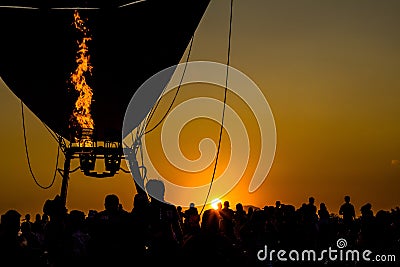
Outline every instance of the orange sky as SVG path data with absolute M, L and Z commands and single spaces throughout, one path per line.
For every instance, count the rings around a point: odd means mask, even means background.
M 337 212 L 345 194 L 350 195 L 357 210 L 367 202 L 371 202 L 374 211 L 391 208 L 400 205 L 398 190 L 400 183 L 400 131 L 399 116 L 400 82 L 399 78 L 400 60 L 400 37 L 398 32 L 400 4 L 397 0 L 297 1 L 235 0 L 232 35 L 231 65 L 246 74 L 259 86 L 270 105 L 275 119 L 277 135 L 276 156 L 269 175 L 259 190 L 251 194 L 247 192 L 249 177 L 244 177 L 236 188 L 223 199 L 229 199 L 233 207 L 238 202 L 262 207 L 273 204 L 275 200 L 299 206 L 311 196 L 315 196 L 316 204 L 324 201 L 331 212 Z M 0 88 L 1 157 L 0 168 L 0 214 L 11 208 L 15 208 L 23 214 L 40 212 L 45 200 L 59 193 L 61 185 L 60 174 L 51 190 L 43 190 L 36 186 L 30 174 L 26 161 L 19 101 L 2 82 Z M 102 210 L 105 194 L 116 193 L 127 210 L 132 208 L 134 185 L 130 175 L 122 173 L 112 178 L 100 180 L 83 176 L 79 171 L 71 175 L 67 205 L 69 210 L 78 209 L 86 212 L 90 209 Z M 212 1 L 196 33 L 190 60 L 205 60 L 226 63 L 229 10 L 229 1 Z M 45 185 L 49 183 L 53 175 L 57 149 L 57 144 L 40 122 L 31 112 L 25 111 L 25 118 L 31 163 L 38 180 Z M 187 145 L 183 154 L 196 158 L 198 142 L 207 132 L 198 129 L 208 129 L 219 126 L 207 121 L 198 121 L 183 131 L 181 143 Z M 205 94 L 209 88 L 198 86 L 184 88 L 180 94 L 181 100 L 200 90 Z M 246 112 L 245 107 L 228 97 L 228 102 L 239 112 Z M 213 93 L 223 95 L 223 88 L 214 88 Z M 228 152 L 229 142 L 224 139 L 223 151 Z M 200 182 L 206 183 L 211 178 L 204 174 Z M 252 138 L 252 145 L 257 152 L 257 138 Z M 60 157 L 59 168 L 64 163 Z M 227 158 L 222 157 L 221 166 Z M 250 130 L 254 125 L 248 122 Z M 191 147 L 190 141 L 197 141 Z

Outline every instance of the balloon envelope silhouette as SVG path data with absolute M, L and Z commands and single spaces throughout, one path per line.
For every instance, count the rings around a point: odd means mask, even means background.
M 93 101 L 91 105 L 91 113 L 94 120 L 96 137 L 100 140 L 112 136 L 120 139 L 122 126 L 125 112 L 131 98 L 142 83 L 159 71 L 179 63 L 209 4 L 209 0 L 175 0 L 101 1 L 97 0 L 87 1 L 25 1 L 5 0 L 0 8 L 1 41 L 0 46 L 0 76 L 7 85 L 35 115 L 55 132 L 69 139 L 69 121 L 78 95 L 70 82 L 70 75 L 75 70 L 79 36 L 73 24 L 74 10 L 78 9 L 88 28 L 91 39 L 88 43 L 88 52 L 93 70 L 87 81 L 93 91 Z M 160 88 L 155 88 L 154 97 L 162 94 Z

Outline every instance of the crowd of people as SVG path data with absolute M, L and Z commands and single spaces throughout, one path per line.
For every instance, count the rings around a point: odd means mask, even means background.
M 36 266 L 40 267 L 89 266 L 130 266 L 140 262 L 145 266 L 165 265 L 180 266 L 197 265 L 222 266 L 226 264 L 233 266 L 291 266 L 299 265 L 308 266 L 317 264 L 309 262 L 298 262 L 260 261 L 256 254 L 266 246 L 277 251 L 281 249 L 313 249 L 317 251 L 331 246 L 337 248 L 337 240 L 341 238 L 347 242 L 347 248 L 368 249 L 375 252 L 397 255 L 400 250 L 400 209 L 396 208 L 389 211 L 381 210 L 374 214 L 370 202 L 361 207 L 361 215 L 356 217 L 356 210 L 349 196 L 345 196 L 343 205 L 338 208 L 338 214 L 330 212 L 323 202 L 317 208 L 313 196 L 299 208 L 276 201 L 274 205 L 257 208 L 250 207 L 246 210 L 241 203 L 236 203 L 233 209 L 228 201 L 219 204 L 218 209 L 208 209 L 200 212 L 193 203 L 187 209 L 167 203 L 160 197 L 139 193 L 134 196 L 132 211 L 124 210 L 117 195 L 111 194 L 105 197 L 104 210 L 98 211 L 92 210 L 87 214 L 78 210 L 68 211 L 58 196 L 45 202 L 42 214 L 36 214 L 34 221 L 27 213 L 23 219 L 17 210 L 10 210 L 1 216 L 0 233 L 0 242 L 1 266 Z M 350 261 L 348 262 L 323 262 L 324 266 L 360 266 L 360 262 Z M 149 184 L 158 190 L 163 186 L 158 179 Z M 400 258 L 386 266 L 398 266 Z

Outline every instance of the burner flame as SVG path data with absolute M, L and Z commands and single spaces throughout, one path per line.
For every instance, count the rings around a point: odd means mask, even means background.
M 79 12 L 75 9 L 74 16 L 74 26 L 83 36 L 81 40 L 77 41 L 78 47 L 76 58 L 77 67 L 74 72 L 71 73 L 70 78 L 75 90 L 79 93 L 79 95 L 76 101 L 71 120 L 72 127 L 78 127 L 81 129 L 94 129 L 94 122 L 90 112 L 91 112 L 91 106 L 93 94 L 92 88 L 87 83 L 86 74 L 91 75 L 92 67 L 90 63 L 90 57 L 88 51 L 88 42 L 93 39 L 89 36 L 89 30 L 85 25 L 85 21 L 80 16 Z

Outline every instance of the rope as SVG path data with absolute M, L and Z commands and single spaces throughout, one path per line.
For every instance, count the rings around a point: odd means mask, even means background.
M 229 70 L 230 61 L 231 39 L 232 28 L 233 6 L 233 0 L 231 0 L 230 7 L 230 15 L 229 30 L 228 41 L 227 62 L 226 75 L 225 84 L 223 108 L 221 121 L 219 137 L 217 152 L 214 166 L 213 171 L 212 178 L 210 184 L 205 201 L 200 212 L 200 216 L 202 213 L 207 203 L 212 186 L 215 177 L 216 169 L 218 162 L 219 155 L 221 144 L 222 136 L 224 121 L 226 106 L 226 102 L 228 86 Z
M 48 189 L 52 187 L 55 181 L 57 171 L 59 156 L 60 148 L 61 147 L 57 146 L 57 153 L 56 164 L 54 174 L 51 182 L 48 186 L 44 186 L 39 183 L 34 174 L 31 166 L 28 149 L 26 134 L 25 119 L 24 110 L 24 106 L 22 100 L 21 101 L 22 121 L 23 133 L 25 149 L 25 152 L 29 169 L 31 175 L 36 185 L 43 189 Z
M 47 130 L 53 138 L 56 142 L 57 141 L 58 144 L 59 142 L 59 141 L 61 137 L 61 136 L 54 132 L 43 122 L 42 123 Z
M 128 6 L 133 5 L 138 3 L 148 1 L 146 0 L 137 0 L 139 1 L 134 1 L 129 3 L 118 6 L 118 8 L 122 8 Z

